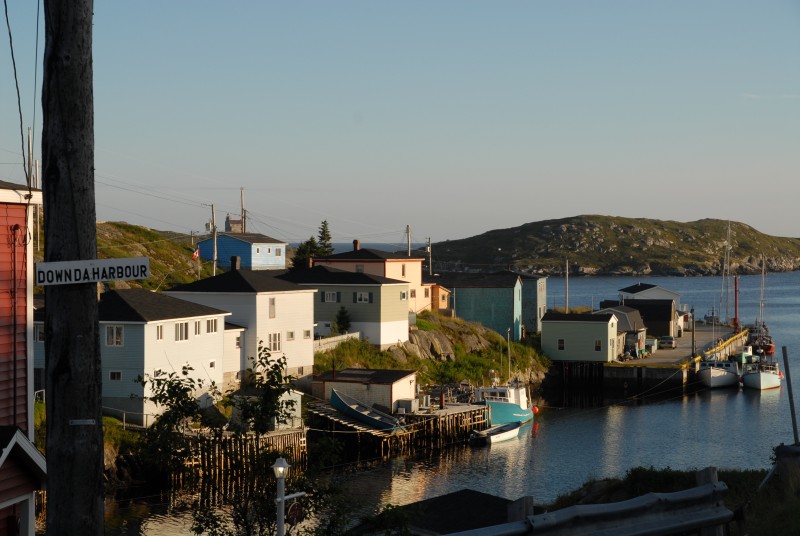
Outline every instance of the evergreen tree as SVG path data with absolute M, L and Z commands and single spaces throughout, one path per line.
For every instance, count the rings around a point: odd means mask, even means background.
M 349 312 L 343 305 L 339 310 L 335 319 L 335 323 L 340 333 L 345 333 L 349 331 L 351 326 L 351 320 Z
M 325 256 L 332 255 L 334 251 L 331 241 L 331 235 L 327 221 L 323 220 L 319 228 L 318 235 L 318 250 L 315 256 Z
M 319 246 L 315 238 L 312 236 L 306 241 L 299 244 L 292 259 L 292 269 L 304 269 L 309 267 L 309 260 L 318 254 Z

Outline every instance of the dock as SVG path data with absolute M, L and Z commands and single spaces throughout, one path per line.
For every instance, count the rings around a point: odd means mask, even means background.
M 556 362 L 564 389 L 600 392 L 603 396 L 607 395 L 627 397 L 644 396 L 669 396 L 696 391 L 703 388 L 696 378 L 696 364 L 704 355 L 715 354 L 723 355 L 742 350 L 748 332 L 735 332 L 732 328 L 723 326 L 697 325 L 693 331 L 684 331 L 681 337 L 676 338 L 677 347 L 673 349 L 658 349 L 645 358 L 619 362 L 600 363 L 594 362 Z
M 402 428 L 394 431 L 379 430 L 341 413 L 327 403 L 318 403 L 307 406 L 310 423 L 308 431 L 309 444 L 318 443 L 310 438 L 315 435 L 315 440 L 327 435 L 327 441 L 332 440 L 341 446 L 341 456 L 345 458 L 342 462 L 364 464 L 384 461 L 392 457 L 427 451 L 439 450 L 451 445 L 466 442 L 472 431 L 485 429 L 488 425 L 488 410 L 487 406 L 462 403 L 453 403 L 440 407 L 423 408 L 414 413 L 409 413 L 404 416 L 405 423 Z

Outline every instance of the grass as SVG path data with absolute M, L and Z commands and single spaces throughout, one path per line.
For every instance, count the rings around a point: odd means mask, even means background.
M 718 479 L 726 484 L 728 491 L 724 498 L 725 506 L 734 513 L 734 519 L 729 525 L 729 536 L 774 536 L 780 534 L 800 534 L 800 518 L 797 514 L 800 509 L 800 465 L 785 464 L 780 474 L 772 479 L 759 491 L 759 487 L 767 474 L 767 470 L 718 470 Z M 622 501 L 643 495 L 650 492 L 668 493 L 688 489 L 697 486 L 695 471 L 684 471 L 638 467 L 630 470 L 622 479 L 590 480 L 579 489 L 559 497 L 547 507 L 549 512 L 578 504 L 598 504 Z

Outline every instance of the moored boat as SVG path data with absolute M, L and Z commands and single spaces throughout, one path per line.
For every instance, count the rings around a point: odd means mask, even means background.
M 780 387 L 783 379 L 783 374 L 779 367 L 778 362 L 773 360 L 768 360 L 745 364 L 742 376 L 742 385 L 746 388 L 762 390 L 776 388 Z
M 717 388 L 738 386 L 741 374 L 741 365 L 736 361 L 729 359 L 724 360 L 715 360 L 699 361 L 698 366 L 697 375 L 701 383 L 705 386 L 711 388 Z
M 331 405 L 340 412 L 374 428 L 393 432 L 402 429 L 402 424 L 400 420 L 390 415 L 375 409 L 335 389 L 332 389 L 331 396 Z
M 476 404 L 489 406 L 489 421 L 491 426 L 513 422 L 525 423 L 533 419 L 535 409 L 532 405 L 528 395 L 527 388 L 521 381 L 517 380 L 504 385 L 494 384 L 490 386 L 476 388 L 474 396 Z
M 485 446 L 516 438 L 519 434 L 519 430 L 523 425 L 521 422 L 517 421 L 493 426 L 485 430 L 472 432 L 469 439 L 469 444 L 473 446 Z

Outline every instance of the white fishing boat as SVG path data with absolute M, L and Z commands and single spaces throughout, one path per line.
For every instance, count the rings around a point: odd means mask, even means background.
M 784 376 L 778 364 L 778 362 L 772 359 L 768 359 L 752 363 L 745 364 L 742 376 L 742 384 L 744 388 L 763 390 L 776 388 L 780 387 Z
M 741 375 L 741 366 L 739 362 L 729 359 L 724 360 L 710 360 L 698 362 L 698 366 L 697 375 L 700 382 L 705 386 L 709 388 L 738 387 Z
M 510 440 L 517 437 L 522 426 L 521 422 L 517 421 L 494 426 L 482 431 L 473 431 L 470 436 L 469 440 L 469 444 L 473 446 L 484 446 Z

